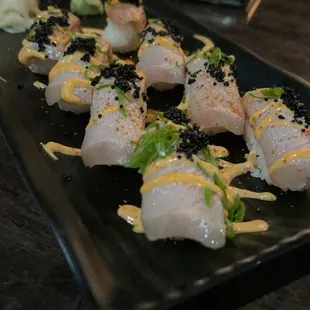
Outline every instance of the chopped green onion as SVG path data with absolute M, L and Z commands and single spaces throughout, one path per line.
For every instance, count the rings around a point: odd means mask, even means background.
M 211 206 L 213 194 L 211 189 L 209 188 L 205 188 L 204 191 L 204 199 L 205 203 L 208 207 L 212 207 Z
M 96 90 L 100 90 L 111 87 L 115 84 L 101 84 L 99 86 L 98 84 L 95 88 Z
M 241 222 L 244 220 L 245 212 L 245 206 L 243 202 L 238 198 L 237 198 L 233 204 L 228 210 L 228 219 L 232 222 Z

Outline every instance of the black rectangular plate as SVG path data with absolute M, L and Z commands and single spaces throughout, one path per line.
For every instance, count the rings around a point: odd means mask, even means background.
M 118 205 L 125 203 L 140 205 L 139 188 L 141 184 L 141 178 L 136 171 L 115 167 L 100 167 L 86 169 L 80 159 L 61 156 L 59 161 L 54 162 L 43 153 L 39 143 L 51 140 L 80 148 L 89 115 L 76 116 L 61 111 L 56 107 L 49 108 L 44 101 L 44 92 L 33 87 L 33 81 L 45 79 L 32 74 L 17 62 L 17 53 L 21 46 L 22 35 L 12 35 L 1 32 L 1 74 L 7 80 L 7 84 L 1 81 L 0 98 L 1 127 L 24 177 L 38 204 L 47 215 L 57 238 L 79 282 L 94 298 L 99 306 L 105 309 L 129 310 L 134 309 L 166 309 L 188 298 L 226 281 L 236 275 L 309 242 L 310 228 L 310 201 L 308 191 L 286 194 L 249 176 L 238 177 L 235 182 L 238 186 L 261 191 L 272 191 L 279 199 L 272 203 L 247 200 L 247 219 L 259 218 L 268 221 L 270 228 L 266 233 L 240 235 L 228 242 L 225 248 L 215 251 L 209 250 L 191 241 L 177 242 L 164 241 L 151 243 L 143 235 L 133 234 L 130 226 L 117 216 Z M 238 83 L 241 90 L 274 85 L 285 85 L 293 87 L 304 102 L 308 101 L 310 90 L 307 83 L 259 59 L 238 46 L 201 27 L 193 21 L 156 1 L 145 1 L 150 15 L 158 17 L 173 17 L 179 22 L 185 33 L 185 49 L 193 50 L 201 46 L 191 37 L 195 33 L 207 35 L 226 52 L 235 55 L 238 68 Z M 231 152 L 230 159 L 234 162 L 243 161 L 246 148 L 242 138 L 227 134 L 215 136 L 212 142 L 226 146 Z M 182 86 L 172 91 L 162 93 L 149 89 L 150 107 L 162 109 L 178 104 L 182 96 Z M 82 22 L 92 26 L 104 27 L 103 18 L 93 18 Z M 68 183 L 61 177 L 66 173 L 72 175 L 72 181 Z M 23 90 L 17 90 L 18 83 L 24 85 Z

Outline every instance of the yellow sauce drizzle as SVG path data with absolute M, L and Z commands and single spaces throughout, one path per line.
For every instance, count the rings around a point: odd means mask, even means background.
M 239 197 L 240 198 L 248 198 L 260 200 L 265 201 L 274 201 L 276 200 L 276 196 L 271 193 L 267 192 L 255 192 L 243 189 L 232 187 L 228 187 L 227 191 L 228 199 L 229 201 L 233 202 L 235 198 Z
M 91 87 L 90 82 L 89 80 L 77 78 L 70 78 L 66 80 L 65 80 L 61 88 L 61 98 L 68 103 L 77 104 L 81 105 L 85 104 L 83 100 L 74 94 L 75 89 L 79 87 Z
M 171 163 L 176 162 L 182 163 L 183 165 L 192 166 L 193 164 L 194 163 L 188 160 L 183 156 L 180 158 L 175 157 L 177 156 L 171 155 L 150 164 L 147 168 L 144 174 L 144 178 L 146 178 L 158 170 L 166 167 L 170 165 Z M 220 171 L 213 165 L 209 163 L 205 162 L 201 160 L 196 156 L 193 156 L 193 160 L 195 164 L 199 163 L 203 168 L 207 170 L 210 175 L 211 177 Z
M 47 86 L 43 83 L 39 81 L 35 81 L 33 84 L 33 86 L 39 89 L 41 89 L 41 90 L 46 88 Z
M 99 119 L 101 119 L 101 117 L 105 115 L 113 112 L 118 110 L 119 108 L 119 106 L 117 105 L 113 105 L 106 107 L 98 112 L 98 113 L 91 118 L 86 128 L 86 130 L 93 125 L 96 124 Z
M 152 109 L 148 109 L 147 112 L 145 121 L 146 123 L 150 123 L 156 120 L 157 119 L 158 111 Z
M 49 79 L 50 81 L 54 79 L 55 77 L 61 73 L 66 72 L 72 71 L 83 74 L 85 73 L 86 69 L 81 65 L 70 63 L 57 63 L 51 70 L 49 74 Z M 96 74 L 90 70 L 87 71 L 87 77 L 88 75 L 91 79 L 92 78 L 97 75 Z
M 35 58 L 41 60 L 45 60 L 45 54 L 41 52 L 36 51 L 29 46 L 30 45 L 26 45 L 24 46 L 23 46 L 18 55 L 18 59 L 22 64 L 26 65 L 31 58 Z
M 227 184 L 230 184 L 233 179 L 238 176 L 254 170 L 254 168 L 255 152 L 251 151 L 248 156 L 248 158 L 246 162 L 238 164 L 233 164 L 233 165 L 221 170 L 220 175 L 222 176 L 222 180 Z
M 137 233 L 144 233 L 143 225 L 141 219 L 141 208 L 131 205 L 120 205 L 118 211 L 118 215 L 125 220 L 125 221 L 133 226 L 133 231 Z M 251 221 L 238 223 L 232 223 L 234 229 L 237 234 L 243 233 L 247 233 L 262 232 L 268 230 L 269 226 L 268 223 L 262 220 L 255 220 Z
M 103 29 L 95 28 L 88 27 L 84 27 L 82 28 L 83 32 L 83 36 L 85 34 L 94 35 L 98 36 L 103 37 Z
M 212 156 L 216 158 L 221 158 L 228 157 L 229 155 L 229 151 L 225 148 L 221 146 L 212 145 L 208 145 L 208 148 Z
M 269 168 L 268 171 L 269 175 L 273 174 L 272 173 L 283 165 L 287 163 L 298 159 L 309 158 L 310 156 L 310 149 L 298 149 L 286 153 L 272 164 Z
M 203 51 L 207 51 L 214 47 L 214 44 L 212 40 L 211 40 L 207 37 L 201 35 L 195 34 L 193 37 L 198 40 L 202 42 L 204 45 Z
M 289 120 L 282 120 L 278 119 L 278 114 L 270 114 L 272 115 L 267 115 L 256 128 L 254 134 L 256 139 L 259 140 L 267 126 L 272 126 L 277 127 L 290 125 L 301 129 L 303 128 L 303 126 L 295 122 L 296 123 L 293 123 Z
M 143 225 L 141 219 L 141 208 L 131 205 L 120 205 L 118 211 L 118 216 L 119 216 L 125 220 L 128 223 L 132 225 L 133 225 L 133 231 L 137 233 L 144 233 L 144 230 Z
M 188 103 L 182 103 L 182 102 L 176 107 L 179 109 L 183 111 L 188 110 L 188 105 L 189 107 Z
M 182 50 L 174 41 L 170 36 L 164 37 L 159 36 L 155 36 L 153 39 L 152 43 L 147 42 L 149 41 L 144 41 L 140 47 L 138 54 L 139 58 L 148 48 L 155 46 L 162 46 L 167 48 L 171 50 L 177 54 L 182 55 L 183 55 L 183 51 Z
M 212 182 L 198 175 L 182 172 L 169 172 L 171 173 L 164 174 L 144 183 L 140 190 L 141 194 L 149 191 L 155 188 L 156 187 L 164 185 L 171 183 L 180 183 L 194 185 L 198 187 L 206 188 L 206 187 L 213 191 L 215 193 L 220 197 L 223 197 L 223 193 L 221 189 L 218 187 Z
M 268 230 L 269 226 L 267 222 L 260 220 L 255 220 L 251 221 L 238 223 L 232 223 L 234 229 L 237 234 L 241 233 L 245 233 L 262 232 Z
M 40 144 L 46 153 L 54 160 L 58 160 L 58 156 L 57 158 L 54 154 L 55 152 L 70 156 L 81 156 L 81 150 L 76 148 L 70 147 L 54 142 L 49 142 L 45 144 L 41 143 Z
M 258 118 L 266 111 L 271 108 L 276 108 L 277 111 L 280 111 L 283 105 L 284 109 L 287 108 L 281 103 L 270 102 L 264 105 L 259 109 L 254 112 L 251 116 L 249 120 L 249 124 L 252 126 L 253 126 Z

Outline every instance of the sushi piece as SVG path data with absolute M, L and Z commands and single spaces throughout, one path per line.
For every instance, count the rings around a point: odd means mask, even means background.
M 169 117 L 168 121 L 161 120 L 151 124 L 141 138 L 134 153 L 127 163 L 125 167 L 138 168 L 143 175 L 143 185 L 140 190 L 142 198 L 141 220 L 143 229 L 148 239 L 152 241 L 169 238 L 184 238 L 194 240 L 212 249 L 217 249 L 225 245 L 226 239 L 235 236 L 234 222 L 243 222 L 245 207 L 239 198 L 246 197 L 256 198 L 264 200 L 274 200 L 275 196 L 265 193 L 255 193 L 228 186 L 236 176 L 253 170 L 253 160 L 255 154 L 249 154 L 248 159 L 245 163 L 235 165 L 222 162 L 220 163 L 228 167 L 220 170 L 218 162 L 212 154 L 217 153 L 221 156 L 223 148 L 219 148 L 216 152 L 210 152 L 217 147 L 209 145 L 209 136 L 196 125 L 189 124 L 189 120 L 183 112 L 175 108 L 164 114 L 164 117 Z M 122 217 L 122 208 L 118 212 Z M 240 227 L 242 223 L 238 223 Z
M 77 114 L 89 111 L 92 102 L 93 88 L 91 85 L 91 78 L 99 74 L 102 66 L 108 66 L 112 59 L 112 53 L 110 44 L 100 38 L 82 34 L 74 37 L 66 49 L 64 55 L 52 69 L 49 74 L 49 84 L 45 91 L 46 101 L 49 106 L 58 103 L 60 109 L 66 111 L 70 111 Z
M 105 9 L 108 17 L 107 21 L 107 25 L 104 31 L 104 39 L 108 41 L 112 46 L 113 52 L 126 53 L 138 50 L 140 43 L 140 36 L 142 32 L 146 25 L 146 17 L 143 5 L 141 0 L 131 1 L 127 1 L 114 0 L 110 1 L 105 1 Z
M 44 75 L 48 74 L 50 70 L 56 63 L 61 56 L 65 47 L 70 42 L 70 33 L 56 23 L 55 18 L 51 17 L 46 20 L 47 21 L 38 20 L 33 24 L 29 33 L 23 42 L 23 46 L 18 55 L 18 60 L 24 65 L 29 68 L 32 72 Z
M 292 89 L 276 87 L 270 88 L 256 89 L 245 94 L 243 98 L 243 103 L 246 110 L 246 127 L 244 136 L 249 149 L 254 150 L 257 154 L 257 168 L 253 175 L 262 179 L 284 190 L 300 191 L 308 188 L 310 183 L 310 142 L 309 117 L 303 104 L 299 102 Z
M 150 23 L 142 33 L 142 44 L 138 52 L 139 60 L 137 68 L 145 73 L 147 80 L 147 87 L 153 86 L 155 89 L 161 90 L 172 89 L 178 84 L 184 84 L 185 80 L 184 53 L 180 46 L 183 39 L 180 29 L 170 21 L 164 20 L 150 20 Z
M 91 115 L 89 123 L 86 129 L 84 140 L 81 148 L 82 158 L 85 165 L 91 167 L 98 165 L 121 165 L 125 164 L 132 153 L 144 129 L 146 113 L 146 105 L 145 80 L 144 76 L 140 71 L 135 69 L 134 65 L 118 62 L 112 64 L 102 70 L 100 76 L 94 78 L 92 83 L 95 87 L 91 108 Z
M 24 65 L 29 68 L 32 72 L 44 75 L 47 75 L 51 69 L 61 57 L 66 46 L 70 42 L 72 31 L 81 31 L 79 19 L 75 16 L 67 11 L 58 9 L 50 9 L 48 11 L 44 11 L 41 17 L 34 22 L 30 29 L 30 31 L 26 38 L 23 42 L 23 46 L 18 55 L 18 60 Z
M 242 135 L 244 131 L 244 123 L 245 115 L 238 89 L 236 82 L 235 71 L 234 57 L 225 55 L 219 48 L 213 47 L 208 51 L 199 52 L 191 58 L 187 63 L 187 70 L 185 88 L 185 100 L 188 106 L 188 112 L 192 121 L 200 126 L 205 131 L 209 133 L 216 133 L 229 131 L 237 135 Z
M 65 9 L 61 9 L 57 7 L 53 6 L 48 6 L 48 9 L 45 11 L 41 11 L 39 15 L 36 17 L 39 19 L 45 20 L 51 17 L 53 18 L 58 25 L 62 27 L 67 28 L 67 30 L 73 33 L 82 32 L 81 23 L 79 18 L 75 15 Z

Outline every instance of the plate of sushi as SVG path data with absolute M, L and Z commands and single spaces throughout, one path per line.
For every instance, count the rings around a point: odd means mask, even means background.
M 26 36 L 0 33 L 6 45 L 2 53 L 5 60 L 1 88 L 1 128 L 38 203 L 50 219 L 53 229 L 76 276 L 103 309 L 164 309 L 227 279 L 240 271 L 254 267 L 258 262 L 272 257 L 309 240 L 310 224 L 307 190 L 309 186 L 310 130 L 309 107 L 305 104 L 309 91 L 308 83 L 260 60 L 248 52 L 159 3 L 132 1 L 109 0 L 104 3 L 106 16 L 80 19 L 68 10 L 52 6 L 38 13 Z

